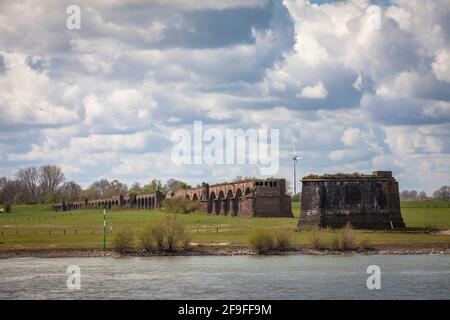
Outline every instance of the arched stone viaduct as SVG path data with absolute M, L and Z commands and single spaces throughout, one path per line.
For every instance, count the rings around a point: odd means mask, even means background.
M 68 211 L 84 209 L 99 209 L 105 206 L 107 209 L 128 207 L 134 209 L 153 209 L 162 207 L 162 201 L 164 200 L 164 196 L 165 195 L 158 191 L 151 194 L 141 194 L 128 196 L 116 196 L 109 198 L 93 200 L 87 200 L 78 202 L 68 203 L 58 203 L 54 204 L 55 211 Z
M 284 179 L 253 179 L 251 180 L 245 180 L 232 183 L 225 183 L 210 185 L 204 182 L 200 188 L 181 190 L 169 194 L 168 197 L 179 197 L 194 201 L 199 201 L 199 210 L 213 214 L 248 216 L 275 217 L 292 217 L 291 204 L 291 199 L 286 193 L 286 183 Z

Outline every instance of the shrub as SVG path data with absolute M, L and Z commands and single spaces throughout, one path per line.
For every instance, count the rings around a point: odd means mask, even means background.
M 183 250 L 189 250 L 190 248 L 190 243 L 192 239 L 192 236 L 189 234 L 185 232 L 183 232 L 182 240 L 182 244 Z
M 310 241 L 313 248 L 317 250 L 321 250 L 325 248 L 326 246 L 326 242 L 324 238 L 324 234 L 322 230 L 318 229 L 316 229 L 312 231 Z
M 154 240 L 156 244 L 158 250 L 162 250 L 164 248 L 164 244 L 165 232 L 164 223 L 161 221 L 155 221 L 150 227 L 151 233 Z
M 180 213 L 185 214 L 187 213 L 196 211 L 198 208 L 198 202 L 189 200 L 190 199 L 185 199 L 177 197 L 173 198 L 167 198 L 163 200 L 163 207 L 167 212 L 172 213 Z
M 176 214 L 172 214 L 166 218 L 165 232 L 166 234 L 167 249 L 170 251 L 173 251 L 179 241 L 182 240 L 183 232 L 183 226 L 178 219 L 177 215 Z
M 10 213 L 12 210 L 11 204 L 7 203 L 6 205 L 5 203 L 5 209 L 6 213 Z
M 186 208 L 188 213 L 189 212 L 193 212 L 197 211 L 199 206 L 198 205 L 198 201 L 190 201 L 186 200 L 188 201 Z
M 251 231 L 249 235 L 248 241 L 251 248 L 255 250 L 258 254 L 263 253 L 273 248 L 274 246 L 274 242 L 273 235 L 269 230 L 261 228 L 256 228 Z
M 355 235 L 350 225 L 348 224 L 340 230 L 340 248 L 344 250 L 348 250 L 353 249 L 356 247 L 356 240 Z
M 274 234 L 275 238 L 275 248 L 276 248 L 280 250 L 286 250 L 290 248 L 292 240 L 292 233 L 290 229 L 285 229 L 279 228 L 281 229 L 276 229 Z
M 340 239 L 338 235 L 335 235 L 332 240 L 331 244 L 331 248 L 336 250 L 340 248 Z
M 365 238 L 360 240 L 358 245 L 359 249 L 364 250 L 374 249 L 373 248 L 373 246 L 369 239 Z
M 134 239 L 134 235 L 131 229 L 126 228 L 126 229 L 119 230 L 114 236 L 113 239 L 113 247 L 115 251 L 119 252 L 123 252 L 128 249 L 132 247 L 132 244 Z
M 142 248 L 146 251 L 150 251 L 152 248 L 154 237 L 152 231 L 152 225 L 150 224 L 148 224 L 143 227 L 141 232 L 139 236 L 140 243 Z

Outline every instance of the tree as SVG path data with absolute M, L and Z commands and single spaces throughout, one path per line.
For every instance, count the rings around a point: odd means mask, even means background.
M 128 193 L 128 186 L 125 184 L 124 184 L 117 180 L 113 180 L 110 184 L 108 188 L 107 187 L 107 192 L 106 196 L 108 197 L 117 196 L 121 194 L 123 195 Z
M 418 194 L 416 190 L 407 191 L 409 190 L 403 190 L 400 194 L 400 199 L 403 200 L 417 200 Z
M 420 193 L 419 191 L 418 197 L 417 195 L 418 200 L 427 200 L 427 195 L 425 191 L 421 191 Z
M 0 193 L 6 185 L 6 184 L 8 180 L 6 177 L 0 177 Z
M 409 193 L 409 199 L 412 200 L 417 200 L 418 192 L 415 190 L 411 190 Z
M 400 193 L 400 200 L 408 200 L 409 195 L 409 191 L 407 190 L 402 190 Z
M 291 198 L 291 201 L 294 202 L 300 202 L 301 200 L 301 193 L 296 193 L 298 194 L 293 194 Z
M 445 185 L 433 192 L 432 197 L 433 195 L 433 199 L 438 200 L 446 200 L 444 201 L 450 200 L 450 187 L 446 185 Z
M 98 199 L 100 198 L 100 194 L 96 187 L 95 188 L 92 184 L 91 186 L 84 190 L 82 190 L 82 198 L 85 199 L 93 200 Z
M 162 180 L 154 179 L 150 182 L 150 184 L 145 185 L 142 190 L 143 193 L 154 193 L 157 191 L 163 191 L 163 185 L 161 181 Z
M 7 204 L 13 204 L 19 202 L 23 196 L 21 185 L 17 180 L 10 180 L 6 179 L 6 182 L 2 182 L 2 185 L 0 191 L 0 203 Z
M 34 166 L 26 168 L 19 169 L 16 174 L 16 178 L 23 188 L 25 195 L 25 203 L 37 203 L 40 201 L 39 186 L 39 173 L 37 168 Z
M 97 197 L 100 198 L 106 197 L 107 195 L 108 190 L 110 186 L 110 182 L 106 179 L 102 179 L 98 181 L 96 181 L 89 187 L 93 189 L 94 189 Z
M 41 194 L 45 196 L 48 193 L 55 193 L 60 185 L 65 179 L 64 173 L 62 171 L 60 167 L 53 165 L 44 165 L 39 168 L 38 173 L 39 189 L 40 187 Z
M 66 182 L 61 186 L 59 191 L 60 195 L 62 201 L 67 202 L 71 202 L 80 201 L 82 197 L 82 187 L 73 181 L 69 181 L 67 182 Z
M 139 193 L 140 191 L 141 193 L 141 184 L 138 182 L 134 182 L 131 187 L 130 190 L 130 191 Z
M 192 187 L 185 183 L 185 182 L 174 179 L 170 179 L 166 182 L 166 186 L 167 190 L 174 191 L 176 191 L 182 189 L 189 189 Z

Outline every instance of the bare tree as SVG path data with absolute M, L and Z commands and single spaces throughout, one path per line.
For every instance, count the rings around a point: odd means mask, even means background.
M 25 202 L 30 203 L 37 203 L 40 201 L 39 186 L 39 175 L 38 170 L 35 166 L 26 168 L 19 169 L 16 174 L 16 178 L 23 188 L 25 193 Z
M 96 188 L 92 185 L 89 188 L 82 190 L 82 198 L 85 199 L 93 200 L 98 199 L 100 198 L 100 194 Z
M 417 197 L 419 200 L 425 200 L 427 199 L 427 195 L 425 191 L 421 191 L 421 193 L 420 191 Z
M 43 196 L 49 193 L 55 193 L 60 185 L 65 179 L 64 173 L 62 171 L 60 167 L 53 165 L 44 165 L 39 168 L 38 177 L 39 183 L 39 187 Z
M 400 193 L 400 200 L 408 200 L 409 195 L 409 191 L 407 190 L 402 190 Z
M 128 186 L 125 184 L 117 180 L 112 180 L 107 190 L 107 195 L 108 197 L 115 196 L 122 194 L 123 195 L 127 193 L 128 193 Z
M 16 180 L 1 179 L 0 194 L 0 203 L 7 204 L 11 204 L 19 202 L 21 199 L 22 194 L 23 196 L 22 189 L 20 183 Z
M 95 189 L 98 197 L 106 197 L 107 195 L 108 190 L 110 186 L 110 182 L 106 179 L 102 179 L 98 181 L 95 181 L 91 186 L 91 188 Z
M 80 201 L 82 196 L 82 187 L 73 181 L 69 181 L 67 182 L 66 182 L 60 187 L 59 192 L 61 196 L 61 200 L 68 202 Z
M 400 199 L 403 200 L 417 200 L 418 196 L 418 192 L 415 190 L 407 191 L 409 190 L 403 190 L 400 194 Z
M 131 187 L 130 190 L 130 191 L 139 193 L 140 191 L 141 193 L 141 184 L 138 182 L 134 182 Z
M 435 200 L 446 200 L 444 201 L 450 200 L 450 187 L 446 185 L 445 185 L 438 189 L 439 190 L 434 191 L 432 195 Z
M 4 186 L 5 187 L 8 180 L 6 177 L 0 177 L 0 193 L 2 189 L 3 191 Z

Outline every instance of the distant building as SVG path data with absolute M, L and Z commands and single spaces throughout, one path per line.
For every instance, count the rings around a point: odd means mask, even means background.
M 355 228 L 366 229 L 381 229 L 404 228 L 405 224 L 401 215 L 398 184 L 390 171 L 374 171 L 371 176 L 357 173 L 353 174 L 339 174 L 318 176 L 312 175 L 307 176 L 302 179 L 301 210 L 298 225 L 299 230 L 315 227 L 324 227 L 339 228 L 348 224 Z

